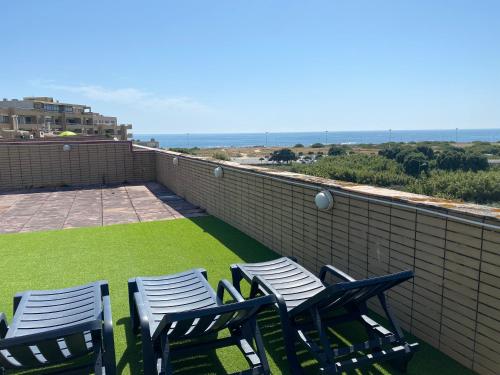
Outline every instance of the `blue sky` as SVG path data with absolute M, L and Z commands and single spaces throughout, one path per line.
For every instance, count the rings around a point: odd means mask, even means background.
M 120 122 L 134 123 L 134 133 L 193 133 L 282 131 L 468 128 L 500 128 L 500 2 L 483 0 L 383 1 L 372 0 L 320 1 L 224 0 L 212 1 L 59 1 L 45 2 L 20 0 L 2 3 L 0 78 L 0 96 L 11 98 L 33 95 L 53 96 L 63 101 L 90 104 L 96 112 L 118 116 Z

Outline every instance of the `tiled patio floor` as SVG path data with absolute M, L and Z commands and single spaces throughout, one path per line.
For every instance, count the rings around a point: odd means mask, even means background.
M 134 185 L 73 189 L 67 188 L 51 190 L 42 190 L 24 191 L 0 194 L 0 233 L 26 232 L 90 226 L 97 226 L 148 221 L 164 220 L 205 215 L 203 210 L 185 201 L 163 186 L 157 183 L 147 183 L 143 185 Z

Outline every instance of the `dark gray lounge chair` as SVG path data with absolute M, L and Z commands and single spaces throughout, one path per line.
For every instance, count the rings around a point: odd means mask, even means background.
M 92 353 L 92 363 L 73 367 L 65 366 L 61 373 L 68 373 L 69 369 L 74 370 L 84 370 L 98 374 L 115 375 L 116 371 L 112 320 L 108 284 L 104 280 L 81 286 L 57 290 L 28 291 L 14 296 L 14 315 L 12 323 L 9 327 L 4 313 L 0 313 L 0 375 L 10 370 L 37 369 L 60 365 Z
M 208 282 L 206 270 L 194 269 L 185 272 L 171 275 L 154 277 L 140 277 L 129 280 L 129 294 L 130 312 L 134 333 L 141 333 L 143 356 L 144 374 L 172 374 L 171 355 L 198 354 L 203 350 L 232 346 L 237 346 L 243 354 L 250 366 L 249 370 L 241 372 L 241 374 L 269 374 L 269 368 L 261 336 L 256 321 L 256 315 L 261 309 L 274 303 L 274 297 L 268 296 L 262 297 L 246 302 L 227 280 L 219 281 L 217 295 Z M 226 290 L 235 302 L 223 305 L 223 295 Z M 217 338 L 217 332 L 228 328 L 230 336 L 225 338 Z
M 404 340 L 403 333 L 391 312 L 387 304 L 384 292 L 394 286 L 412 278 L 414 273 L 407 271 L 358 281 L 332 266 L 327 265 L 322 268 L 318 278 L 290 258 L 282 258 L 262 263 L 244 264 L 236 264 L 231 266 L 234 287 L 239 291 L 241 279 L 245 279 L 251 283 L 250 299 L 259 294 L 274 295 L 277 301 L 276 306 L 282 322 L 286 353 L 292 374 L 301 374 L 302 370 L 296 355 L 295 342 L 297 338 L 304 343 L 309 352 L 317 359 L 322 373 L 340 374 L 344 371 L 388 360 L 404 370 L 418 344 L 410 344 Z M 328 337 L 328 328 L 348 321 L 357 321 L 363 324 L 368 336 L 368 341 L 334 349 Z M 377 296 L 392 328 L 391 332 L 368 317 L 367 300 Z M 331 285 L 324 282 L 327 274 L 341 281 Z M 320 337 L 316 341 L 309 334 L 312 330 Z

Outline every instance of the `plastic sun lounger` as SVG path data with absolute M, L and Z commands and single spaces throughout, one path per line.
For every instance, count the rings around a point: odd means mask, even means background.
M 274 297 L 268 296 L 246 301 L 242 297 L 227 280 L 220 280 L 216 294 L 208 282 L 206 270 L 194 269 L 181 273 L 155 277 L 140 277 L 129 280 L 129 298 L 131 318 L 134 332 L 141 333 L 143 356 L 144 374 L 172 374 L 172 356 L 185 354 L 197 355 L 203 350 L 220 348 L 230 346 L 238 346 L 251 368 L 240 373 L 242 374 L 269 374 L 270 372 L 261 336 L 256 321 L 256 315 L 262 308 L 271 306 L 275 301 Z M 228 328 L 230 336 L 224 338 L 213 338 L 213 334 Z M 235 302 L 224 304 L 223 299 L 226 290 Z
M 302 369 L 296 356 L 295 341 L 298 338 L 318 361 L 322 373 L 338 374 L 356 368 L 388 360 L 404 371 L 418 345 L 417 343 L 410 344 L 405 341 L 402 331 L 388 306 L 384 292 L 396 285 L 412 278 L 414 273 L 408 271 L 362 280 L 356 280 L 339 270 L 329 265 L 323 267 L 318 278 L 290 258 L 282 258 L 267 262 L 231 265 L 234 287 L 239 291 L 242 278 L 251 283 L 250 299 L 259 294 L 274 295 L 277 301 L 275 305 L 280 315 L 285 343 L 285 349 L 292 374 L 302 374 Z M 328 336 L 328 327 L 334 327 L 338 324 L 355 320 L 363 324 L 369 339 L 364 342 L 332 349 L 332 343 Z M 367 316 L 367 300 L 377 296 L 393 331 L 389 331 Z M 330 285 L 324 281 L 327 274 L 339 279 L 338 283 Z M 309 334 L 313 330 L 320 338 L 314 340 Z
M 39 369 L 63 364 L 91 353 L 92 363 L 77 368 L 65 366 L 59 373 L 67 373 L 71 370 L 84 369 L 97 374 L 115 375 L 116 371 L 113 329 L 108 284 L 104 280 L 81 286 L 57 290 L 29 291 L 17 294 L 14 298 L 14 315 L 12 323 L 9 327 L 4 313 L 0 313 L 0 375 L 12 370 Z

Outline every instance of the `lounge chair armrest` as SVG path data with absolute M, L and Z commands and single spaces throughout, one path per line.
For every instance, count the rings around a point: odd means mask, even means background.
M 280 309 L 284 309 L 286 312 L 286 303 L 282 295 L 277 291 L 262 277 L 257 275 L 252 279 L 250 295 L 250 298 L 255 298 L 260 289 L 266 293 L 266 294 L 273 295 L 275 299 L 276 303 Z
M 4 313 L 0 313 L 0 338 L 4 338 L 8 330 L 8 325 L 6 316 Z
M 110 297 L 108 296 L 104 296 L 103 299 L 103 334 L 104 336 L 109 335 L 113 338 L 113 325 L 111 307 Z
M 224 279 L 219 282 L 217 290 L 217 296 L 221 301 L 223 304 L 224 291 L 227 291 L 236 302 L 240 302 L 244 301 L 244 299 L 241 295 L 236 289 L 228 280 Z
M 102 279 L 99 283 L 101 291 L 101 295 L 104 297 L 105 296 L 109 296 L 109 285 L 107 281 L 103 280 Z
M 109 368 L 106 373 L 110 372 L 110 375 L 115 375 L 116 373 L 115 365 L 116 361 L 113 327 L 111 304 L 109 295 L 105 295 L 103 298 L 103 332 L 102 332 L 104 348 L 104 362 L 109 366 L 106 368 Z
M 134 295 L 134 299 L 137 310 L 138 317 L 141 328 L 142 333 L 144 336 L 145 332 L 149 332 L 149 318 L 145 308 L 145 305 L 141 295 L 139 292 L 135 292 Z
M 331 265 L 325 265 L 321 268 L 320 272 L 319 277 L 321 281 L 324 281 L 327 274 L 331 274 L 335 277 L 345 282 L 357 281 L 355 279 L 342 271 L 336 268 Z
M 22 298 L 26 292 L 18 292 L 20 293 L 16 293 L 13 299 L 13 314 L 15 314 L 20 303 L 22 299 Z

